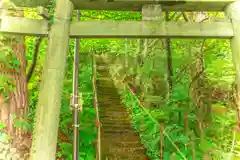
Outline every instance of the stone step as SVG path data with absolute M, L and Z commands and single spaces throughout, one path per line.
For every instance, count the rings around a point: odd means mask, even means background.
M 109 89 L 103 90 L 98 90 L 97 88 L 97 91 L 98 97 L 102 97 L 107 98 L 105 97 L 110 98 L 116 98 L 114 99 L 120 98 L 120 95 L 116 94 L 116 91 L 108 90 Z M 119 102 L 119 99 L 118 100 Z
M 132 126 L 121 125 L 113 126 L 107 126 L 103 124 L 102 126 L 103 130 L 107 130 L 108 132 L 108 130 L 119 131 L 125 131 L 130 130 L 128 131 L 132 130 L 130 131 L 135 131 Z
M 121 96 L 114 96 L 110 97 L 112 96 L 106 97 L 102 97 L 101 94 L 98 93 L 98 100 L 102 101 L 106 101 L 107 102 L 109 100 L 113 101 L 114 100 L 117 102 L 121 102 L 120 97 Z
M 98 82 L 97 87 L 100 89 L 109 89 L 116 90 L 115 86 L 112 82 L 105 80 L 103 81 Z M 107 81 L 108 83 L 107 82 L 108 86 L 102 84 L 107 84 L 105 82 Z M 104 77 L 103 79 L 105 79 Z
M 109 90 L 105 89 L 107 90 L 97 90 L 98 97 L 101 97 L 105 99 L 108 98 L 112 98 L 113 100 L 113 98 L 117 100 L 118 97 L 118 101 L 120 101 L 119 97 L 120 99 L 120 95 L 116 94 L 116 91 Z
M 117 90 L 114 88 L 112 88 L 116 86 L 112 86 L 110 83 L 112 82 L 108 81 L 100 81 L 102 82 L 98 82 L 96 83 L 97 89 L 97 90 L 102 91 L 109 90 L 107 91 L 112 91 L 112 92 Z
M 109 67 L 105 65 L 98 65 L 96 68 L 96 70 L 102 71 L 106 71 L 107 70 L 108 72 L 109 68 Z
M 99 107 L 101 111 L 101 112 L 103 115 L 107 115 L 107 114 L 112 112 L 114 113 L 110 115 L 116 115 L 118 112 L 123 115 L 124 113 L 128 114 L 127 109 L 126 111 L 125 107 L 120 108 L 119 106 L 122 104 L 116 105 L 114 107 L 110 105 L 112 104 L 104 104 L 106 105 L 102 104 L 99 104 L 100 107 Z M 106 114 L 104 113 L 107 112 Z
M 103 59 L 98 59 L 97 64 L 98 65 L 108 65 L 103 61 L 101 60 Z
M 97 67 L 96 70 L 99 74 L 100 72 L 101 77 L 102 76 L 106 75 L 107 72 L 108 74 L 110 70 L 108 69 L 110 68 L 107 68 L 104 66 L 101 65 Z M 104 70 L 103 71 L 103 69 L 104 69 Z
M 97 92 L 98 95 L 101 96 L 107 97 L 120 98 L 120 95 L 116 93 L 118 91 L 116 90 L 104 89 L 100 89 L 96 88 Z
M 135 135 L 136 134 L 137 134 L 135 130 L 113 130 L 102 128 L 101 130 L 101 134 L 106 135 L 110 135 L 108 134 L 119 136 L 129 136 L 129 134 Z
M 118 91 L 117 93 L 117 89 L 107 88 L 108 86 L 104 88 L 98 88 L 100 87 L 95 88 L 97 89 L 97 92 L 104 93 L 105 96 L 110 95 L 118 95 L 119 97 Z
M 110 100 L 104 103 L 102 102 L 104 101 L 98 101 L 98 103 L 99 107 L 103 107 L 102 108 L 107 110 L 111 109 L 111 111 L 115 111 L 116 108 L 119 108 L 119 106 L 123 105 L 119 102 L 117 102 L 111 101 Z M 111 104 L 116 103 L 116 105 L 114 106 Z
M 114 108 L 120 108 L 118 107 L 122 106 L 122 104 L 119 100 L 113 99 L 103 99 L 99 98 L 98 101 L 99 105 L 105 106 L 106 105 L 111 105 L 113 109 Z
M 124 129 L 133 129 L 133 128 L 132 124 L 128 124 L 118 123 L 113 124 L 105 123 L 101 125 L 103 126 L 101 127 L 106 128 L 119 129 L 119 128 Z
M 143 147 L 143 146 L 140 142 L 139 140 L 135 141 L 127 141 L 117 140 L 113 139 L 111 142 L 111 145 L 115 146 L 113 147 L 125 148 L 123 147 L 130 148 L 136 148 Z M 106 139 L 104 139 L 101 141 L 106 142 L 104 140 Z
M 97 81 L 97 88 L 98 100 L 100 112 L 99 117 L 100 115 L 100 121 L 102 124 L 101 131 L 102 151 L 103 159 L 114 160 L 125 160 L 123 159 L 130 160 L 146 160 L 145 154 L 146 150 L 140 142 L 140 138 L 139 135 L 134 128 L 131 122 L 131 118 L 121 102 L 120 96 L 111 78 L 109 78 L 109 74 L 104 66 L 98 66 L 99 70 L 100 76 L 100 77 Z
M 109 101 L 106 103 L 107 102 L 103 103 L 103 101 L 98 101 L 98 104 L 100 108 L 101 106 L 102 110 L 106 110 L 107 112 L 107 110 L 114 111 L 118 111 L 116 110 L 120 107 L 119 106 L 123 105 L 119 102 L 118 103 L 111 101 Z M 111 104 L 116 103 L 116 105 L 114 106 Z
M 110 99 L 113 100 L 121 102 L 121 98 L 120 100 L 121 97 L 120 96 L 115 94 L 114 92 L 110 93 L 110 91 L 103 91 L 101 92 L 97 91 L 98 99 L 102 100 L 106 100 L 106 101 Z
M 102 125 L 106 126 L 115 125 L 120 127 L 121 126 L 129 126 L 127 125 L 132 126 L 132 125 L 129 121 L 129 120 L 120 121 L 117 119 L 104 119 L 100 118 L 100 123 L 101 121 Z
M 110 85 L 111 82 L 100 82 L 99 84 L 95 84 L 97 85 L 97 89 L 101 91 L 107 90 L 112 91 L 114 91 L 118 89 L 114 89 L 112 88 L 116 86 L 111 86 L 111 83 Z M 101 84 L 100 85 L 100 83 L 101 83 Z M 102 88 L 99 88 L 100 87 Z
M 111 81 L 112 83 L 112 79 L 108 77 L 99 77 L 98 76 L 97 81 L 100 81 L 100 83 L 103 82 L 107 81 Z
M 112 121 L 113 126 L 115 124 L 120 124 L 118 125 L 123 124 L 128 124 L 129 122 L 128 121 L 132 120 L 128 117 L 113 118 L 109 117 L 100 117 L 100 119 L 102 123 L 106 123 L 108 121 Z
M 99 84 L 97 86 L 98 89 L 107 89 L 116 90 L 116 88 L 113 88 L 116 86 L 112 86 L 110 83 L 109 86 L 101 86 L 100 83 L 102 82 L 99 82 Z
M 112 127 L 114 126 L 110 127 L 110 126 L 107 127 L 103 125 L 102 127 L 103 133 L 125 133 L 134 134 L 135 136 L 136 131 L 131 127 L 119 127 L 121 126 L 117 127 Z
M 132 123 L 128 121 L 123 122 L 119 121 L 121 122 L 118 121 L 114 122 L 113 121 L 109 121 L 109 122 L 102 123 L 102 125 L 107 126 L 132 126 Z M 101 120 L 100 121 L 101 123 Z
M 102 86 L 100 85 L 101 81 L 100 80 L 99 85 L 96 86 L 100 89 L 107 89 L 105 88 L 109 89 L 116 90 L 115 86 L 113 84 L 109 84 L 109 86 L 105 87 L 107 86 Z
M 96 70 L 98 75 L 98 78 L 102 79 L 103 78 L 107 78 L 112 80 L 112 78 L 110 72 L 106 70 Z
M 97 96 L 98 94 L 98 100 L 104 100 L 104 103 L 106 100 L 106 102 L 110 99 L 118 101 L 120 101 L 119 97 L 120 98 L 119 96 L 112 96 L 110 95 L 104 96 L 103 97 L 104 93 L 100 94 L 98 91 Z
M 129 117 L 119 118 L 115 118 L 105 117 L 104 118 L 100 118 L 100 121 L 103 123 L 107 123 L 105 122 L 112 121 L 114 123 L 116 123 L 120 121 L 122 124 L 122 122 L 125 123 L 130 121 L 132 119 Z
M 122 105 L 119 101 L 118 103 L 111 101 L 110 101 L 103 103 L 103 101 L 98 101 L 99 108 L 103 108 L 101 109 L 106 110 L 116 111 L 117 108 L 120 108 L 118 107 Z M 111 104 L 116 103 L 116 105 L 114 106 Z
M 118 91 L 116 90 L 105 88 L 102 89 L 96 88 L 97 89 L 97 93 L 100 95 L 109 96 L 119 97 L 121 96 L 116 93 Z
M 112 102 L 108 104 L 101 104 L 101 103 L 100 101 L 98 105 L 101 113 L 101 114 L 106 115 L 105 112 L 108 112 L 106 111 L 111 112 L 111 111 L 114 112 L 118 112 L 118 109 L 120 107 L 117 106 L 113 107 L 111 104 Z M 125 112 L 125 110 L 123 111 L 119 111 L 120 112 Z M 120 106 L 120 104 L 118 105 Z
M 99 99 L 101 100 L 98 99 L 98 105 L 103 106 L 103 107 L 107 105 L 107 106 L 110 105 L 111 105 L 111 108 L 119 108 L 120 105 L 121 107 L 122 103 L 121 102 L 114 100 L 103 100 Z
M 144 155 L 129 155 L 121 156 L 109 154 L 110 155 L 106 155 L 104 160 L 148 160 L 146 156 Z
M 98 88 L 103 88 L 101 89 L 107 88 L 111 89 L 116 90 L 116 89 L 113 83 L 111 84 L 110 82 L 109 86 L 106 87 L 106 86 L 97 85 Z M 99 85 L 101 82 L 100 80 L 100 82 Z M 105 78 L 104 77 L 104 79 L 105 79 Z
M 100 115 L 100 119 L 108 119 L 106 120 L 110 119 L 123 120 L 127 119 L 125 120 L 132 120 L 128 117 L 130 116 L 123 115 L 119 115 L 117 116 L 113 114 L 115 113 L 110 113 L 107 115 Z
M 111 104 L 111 103 L 108 102 L 112 102 L 112 103 L 112 105 L 116 103 L 121 104 L 121 101 L 118 99 L 121 97 L 117 98 L 111 97 L 113 98 L 106 97 L 104 98 L 100 96 L 98 96 L 98 102 L 102 102 L 109 104 Z M 104 103 L 102 103 L 102 104 L 103 104 Z
M 119 101 L 117 105 L 117 102 L 116 105 L 113 106 L 112 104 L 116 102 L 111 102 L 110 100 L 109 102 L 104 104 L 100 102 L 99 102 L 98 106 L 99 105 L 100 110 L 102 114 L 106 115 L 105 112 L 116 112 L 124 113 L 124 112 L 128 113 L 126 109 L 124 108 L 126 107 L 121 107 L 120 109 L 120 107 L 122 104 L 121 105 Z M 113 114 L 117 115 L 115 113 Z
M 99 97 L 101 97 L 105 99 L 108 98 L 113 98 L 117 100 L 118 97 L 119 98 L 120 98 L 120 95 L 116 94 L 116 91 L 109 90 L 105 89 L 107 90 L 99 90 L 97 89 L 98 98 Z M 119 102 L 120 100 L 121 99 L 118 99 Z
M 103 86 L 100 84 L 101 82 L 98 84 L 97 85 L 97 90 L 102 91 L 108 90 L 109 91 L 115 92 L 117 95 L 118 93 L 116 88 L 112 88 L 116 86 L 111 86 L 108 81 L 108 86 Z
M 140 142 L 140 139 L 137 133 L 133 135 L 124 136 L 120 136 L 116 137 L 115 135 L 110 135 L 104 134 L 102 135 L 101 133 L 101 142 L 104 143 L 105 143 L 105 142 L 109 144 L 113 142 L 111 141 L 122 141 L 126 142 L 127 141 L 131 142 L 138 141 Z
M 107 100 L 105 101 L 110 100 L 120 101 L 119 102 L 121 101 L 120 97 L 121 98 L 120 96 L 115 94 L 114 92 L 106 91 L 101 91 L 103 92 L 97 91 L 98 98 L 101 100 Z
M 105 109 L 104 114 L 100 115 L 101 118 L 108 117 L 114 118 L 117 117 L 115 118 L 125 117 L 129 117 L 128 113 L 127 112 L 123 110 L 122 112 L 120 111 L 106 110 Z
M 109 73 L 111 73 L 109 71 L 111 70 L 106 70 L 96 69 L 97 73 L 99 73 L 99 76 L 103 77 L 108 76 L 110 78 L 111 77 Z
M 96 70 L 97 74 L 97 75 L 101 75 L 102 76 L 97 76 L 97 80 L 99 80 L 100 77 L 100 79 L 103 78 L 110 78 L 111 79 L 109 71 L 103 70 L 105 71 L 101 70 Z
M 145 148 L 143 147 L 139 147 L 129 148 L 125 147 L 121 148 L 113 146 L 109 146 L 109 151 L 106 151 L 103 147 L 103 152 L 104 150 L 106 154 L 107 153 L 114 155 L 121 156 L 138 155 L 136 154 L 140 155 L 138 154 L 144 155 L 145 153 Z

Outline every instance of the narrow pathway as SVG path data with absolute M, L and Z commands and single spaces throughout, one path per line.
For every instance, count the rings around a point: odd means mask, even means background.
M 140 138 L 138 134 L 132 126 L 130 118 L 127 112 L 122 105 L 121 102 L 120 96 L 117 91 L 112 80 L 111 80 L 107 69 L 97 67 L 97 71 L 100 76 L 97 82 L 97 89 L 98 99 L 100 111 L 100 120 L 102 124 L 101 133 L 101 151 L 103 160 L 147 160 L 146 151 L 142 144 L 140 142 Z

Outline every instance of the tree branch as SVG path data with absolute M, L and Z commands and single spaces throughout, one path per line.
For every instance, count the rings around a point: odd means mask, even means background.
M 29 82 L 35 69 L 36 64 L 39 50 L 39 47 L 41 43 L 42 39 L 42 37 L 37 37 L 35 41 L 35 46 L 33 55 L 32 64 L 29 69 L 28 73 L 27 74 L 27 83 Z
M 189 19 L 186 13 L 184 12 L 182 12 L 183 17 L 186 22 L 189 22 Z

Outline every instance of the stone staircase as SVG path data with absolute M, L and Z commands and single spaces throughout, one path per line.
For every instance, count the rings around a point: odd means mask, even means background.
M 117 91 L 112 80 L 111 79 L 108 70 L 104 65 L 98 63 L 97 72 L 100 75 L 96 85 L 97 89 L 98 99 L 100 111 L 100 122 L 102 123 L 101 132 L 101 152 L 103 160 L 147 160 L 146 151 L 142 144 L 140 142 L 140 138 L 138 134 L 132 126 L 130 118 L 127 112 L 121 102 L 120 96 Z

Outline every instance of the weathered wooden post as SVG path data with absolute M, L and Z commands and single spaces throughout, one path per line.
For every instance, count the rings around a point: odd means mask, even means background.
M 240 117 L 239 111 L 240 111 L 240 73 L 240 0 L 236 0 L 238 1 L 232 3 L 226 7 L 225 12 L 227 17 L 231 20 L 233 28 L 234 36 L 231 40 L 230 42 L 231 42 L 232 55 L 233 55 L 232 57 L 236 72 L 236 76 L 237 92 L 237 100 L 238 122 L 237 124 L 239 125 Z
M 58 134 L 59 119 L 61 100 L 61 95 L 64 77 L 69 41 L 69 31 L 73 8 L 73 4 L 68 0 L 57 0 L 56 3 L 54 17 L 54 22 L 51 27 L 49 34 L 48 50 L 46 57 L 41 85 L 41 89 L 39 95 L 39 102 L 38 100 L 36 119 L 33 138 L 33 145 L 31 149 L 30 158 L 32 160 L 54 160 L 56 155 L 57 136 Z

